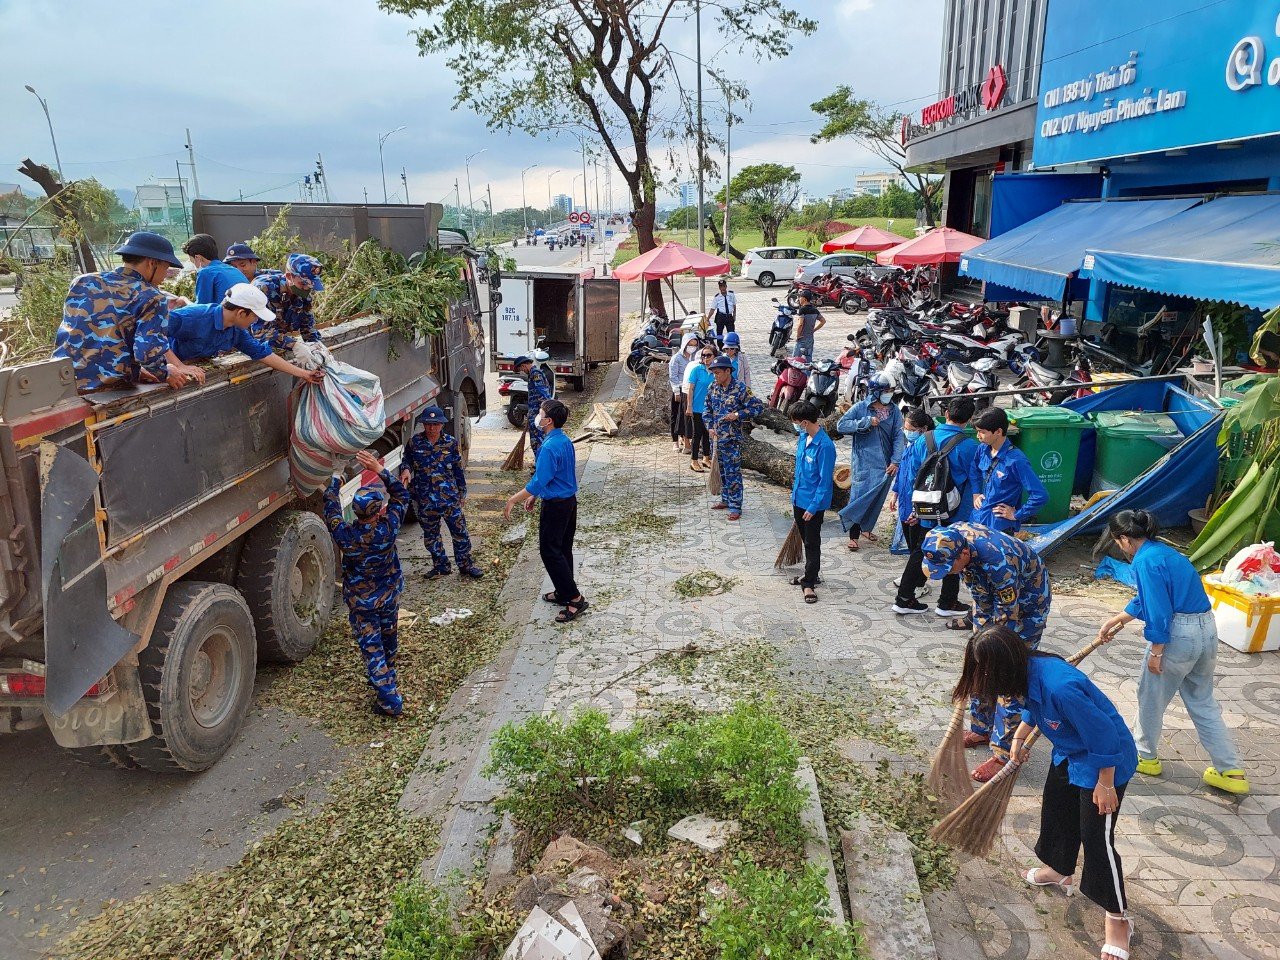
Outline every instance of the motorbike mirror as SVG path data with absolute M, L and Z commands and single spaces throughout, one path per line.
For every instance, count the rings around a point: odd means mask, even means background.
M 856 335 L 854 334 L 850 334 L 845 338 L 849 341 L 852 342 L 856 340 Z

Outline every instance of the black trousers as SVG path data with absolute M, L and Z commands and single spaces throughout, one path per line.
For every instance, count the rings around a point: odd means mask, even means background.
M 717 336 L 723 337 L 725 332 L 734 332 L 736 320 L 732 314 L 729 314 L 717 312 L 714 319 Z
M 804 572 L 801 578 L 801 587 L 816 587 L 819 577 L 821 562 L 821 532 L 826 511 L 816 511 L 808 521 L 802 519 L 805 511 L 802 507 L 793 505 L 794 519 L 802 538 L 804 550 Z
M 901 603 L 914 601 L 917 591 L 928 581 L 922 567 L 923 556 L 922 551 L 923 542 L 928 531 L 918 523 L 910 525 L 904 524 L 904 532 L 910 553 L 900 580 L 897 598 L 897 602 Z M 937 605 L 939 609 L 960 609 L 959 600 L 960 578 L 959 574 L 949 574 L 943 578 L 941 592 Z
M 1035 850 L 1037 857 L 1047 866 L 1061 874 L 1071 876 L 1075 873 L 1078 855 L 1083 846 L 1083 866 L 1078 886 L 1082 894 L 1111 913 L 1120 914 L 1127 909 L 1121 859 L 1114 845 L 1115 822 L 1119 812 L 1101 815 L 1092 799 L 1093 790 L 1072 785 L 1068 779 L 1068 765 L 1066 760 L 1051 767 L 1044 788 L 1040 834 Z M 1126 785 L 1116 787 L 1121 803 Z
M 710 442 L 709 437 L 702 414 L 693 413 L 691 420 L 691 458 L 695 460 L 710 456 Z
M 573 570 L 573 543 L 576 530 L 577 506 L 576 496 L 567 498 L 543 500 L 539 519 L 539 550 L 542 561 L 554 585 L 556 597 L 561 601 L 569 601 L 580 597 Z
M 683 394 L 673 394 L 670 407 L 671 433 L 671 439 L 675 441 L 688 435 L 688 428 L 685 415 L 685 398 Z

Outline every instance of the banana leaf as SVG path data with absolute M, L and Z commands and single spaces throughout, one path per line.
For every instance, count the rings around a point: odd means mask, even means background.
M 1228 410 L 1219 433 L 1217 442 L 1219 446 L 1224 445 L 1233 430 L 1246 432 L 1280 416 L 1280 376 L 1272 375 L 1266 378 L 1265 382 L 1248 389 L 1243 400 Z
M 1214 567 L 1245 544 L 1259 541 L 1270 523 L 1280 490 L 1280 460 L 1274 460 L 1263 470 L 1256 461 L 1250 466 L 1232 494 L 1215 512 L 1204 529 L 1189 546 L 1189 557 L 1196 569 L 1203 571 Z
M 1264 316 L 1263 323 L 1257 328 L 1249 351 L 1251 359 L 1261 366 L 1271 366 L 1263 351 L 1264 339 L 1266 335 L 1280 333 L 1280 307 L 1277 307 Z

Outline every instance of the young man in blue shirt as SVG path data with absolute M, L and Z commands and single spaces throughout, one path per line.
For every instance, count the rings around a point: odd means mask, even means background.
M 227 351 L 236 350 L 253 360 L 310 383 L 319 383 L 324 379 L 322 370 L 307 371 L 274 354 L 268 345 L 252 336 L 248 329 L 260 319 L 274 318 L 263 292 L 244 282 L 232 286 L 221 303 L 195 305 L 170 311 L 168 324 L 170 345 L 175 355 L 184 362 L 205 360 Z
M 519 504 L 531 511 L 535 499 L 543 499 L 539 523 L 539 553 L 555 588 L 543 596 L 543 601 L 564 607 L 555 618 L 557 623 L 569 623 L 589 607 L 574 578 L 572 549 L 576 530 L 577 500 L 576 456 L 572 441 L 561 429 L 569 416 L 568 408 L 561 402 L 553 399 L 544 401 L 540 412 L 551 428 L 546 434 L 535 462 L 535 471 L 527 486 L 509 498 L 504 508 L 504 519 L 510 520 L 512 510 Z
M 794 521 L 803 541 L 805 565 L 803 576 L 793 579 L 792 583 L 801 587 L 806 603 L 817 603 L 816 588 L 819 579 L 821 560 L 821 533 L 825 512 L 831 506 L 836 453 L 834 442 L 820 425 L 820 415 L 815 405 L 806 400 L 792 406 L 790 416 L 801 432 L 797 442 L 792 497 Z
M 975 492 L 973 522 L 999 532 L 1016 533 L 1023 523 L 1031 521 L 1048 500 L 1047 491 L 1025 455 L 1007 439 L 1009 420 L 1004 409 L 993 407 L 983 412 L 974 422 L 979 442 L 984 445 L 979 451 L 977 465 L 982 481 L 982 490 Z
M 216 304 L 221 302 L 230 288 L 236 284 L 244 282 L 244 274 L 233 266 L 218 259 L 218 253 L 215 239 L 207 234 L 197 234 L 185 243 L 182 249 L 196 266 L 195 303 L 200 304 Z

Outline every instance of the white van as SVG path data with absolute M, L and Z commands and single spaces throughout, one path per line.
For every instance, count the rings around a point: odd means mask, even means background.
M 762 247 L 749 249 L 741 262 L 741 277 L 755 282 L 759 286 L 768 288 L 779 280 L 789 282 L 798 270 L 816 259 L 818 255 L 806 249 L 793 247 Z

